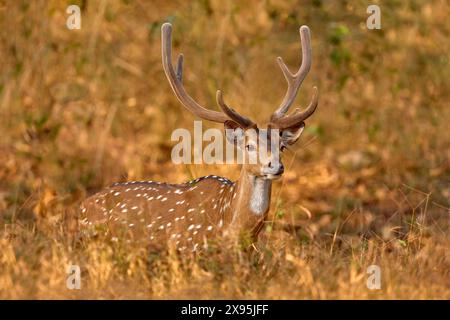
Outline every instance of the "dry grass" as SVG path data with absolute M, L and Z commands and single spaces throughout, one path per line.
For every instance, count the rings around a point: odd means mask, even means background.
M 81 31 L 69 31 L 65 27 L 67 1 L 48 1 L 0 1 L 0 214 L 0 298 L 250 298 L 289 299 L 322 298 L 450 298 L 449 216 L 450 212 L 450 140 L 447 128 L 450 118 L 448 81 L 450 70 L 447 48 L 450 26 L 447 0 L 382 2 L 382 31 L 366 30 L 366 1 L 269 1 L 227 2 L 214 0 L 193 2 L 139 1 L 84 1 Z M 115 181 L 146 179 L 179 182 L 211 172 L 236 179 L 239 168 L 232 166 L 176 166 L 170 162 L 171 130 L 181 127 L 192 128 L 194 117 L 185 112 L 174 97 L 164 76 L 160 61 L 159 26 L 168 19 L 174 24 L 175 51 L 183 50 L 186 60 L 186 87 L 201 102 L 214 106 L 214 91 L 222 87 L 230 104 L 262 123 L 281 100 L 286 86 L 274 58 L 280 54 L 291 67 L 299 63 L 298 25 L 309 24 L 313 38 L 313 68 L 299 95 L 300 105 L 309 99 L 312 85 L 318 85 L 321 96 L 319 109 L 309 122 L 301 144 L 284 162 L 289 167 L 282 181 L 275 185 L 270 219 L 254 253 L 245 253 L 231 247 L 196 258 L 180 259 L 173 255 L 149 256 L 144 248 L 133 248 L 126 244 L 94 241 L 74 246 L 68 239 L 63 216 L 85 196 Z M 82 267 L 82 290 L 66 290 L 66 266 L 73 263 Z M 377 263 L 382 269 L 382 289 L 371 291 L 366 288 L 366 266 Z

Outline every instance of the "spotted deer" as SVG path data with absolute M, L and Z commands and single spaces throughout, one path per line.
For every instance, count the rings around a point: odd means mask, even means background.
M 219 236 L 234 235 L 245 235 L 255 242 L 268 214 L 271 196 L 272 180 L 280 178 L 284 171 L 281 159 L 270 154 L 255 163 L 243 163 L 239 179 L 233 182 L 225 178 L 213 175 L 206 176 L 184 183 L 176 184 L 148 181 L 135 181 L 115 184 L 88 198 L 82 203 L 80 225 L 84 228 L 92 229 L 98 226 L 114 241 L 126 235 L 132 239 L 144 239 L 146 242 L 164 246 L 170 244 L 180 251 L 197 251 L 207 245 L 209 240 Z M 270 143 L 268 133 L 266 141 L 259 136 L 257 124 L 225 104 L 220 90 L 217 91 L 216 100 L 222 112 L 204 108 L 189 96 L 182 83 L 183 54 L 179 55 L 175 70 L 172 64 L 171 43 L 172 25 L 166 22 L 162 27 L 162 63 L 167 78 L 178 100 L 192 113 L 202 119 L 218 123 L 223 123 L 228 141 L 244 148 L 243 153 L 248 156 Z M 303 111 L 296 109 L 291 115 L 286 114 L 293 103 L 300 86 L 311 68 L 311 55 L 310 32 L 308 26 L 302 26 L 299 31 L 301 40 L 302 54 L 301 67 L 293 74 L 279 56 L 277 60 L 289 87 L 280 106 L 270 117 L 267 129 L 276 129 L 279 136 L 277 149 L 281 151 L 298 140 L 305 126 L 304 120 L 312 115 L 318 104 L 318 92 L 315 86 L 311 102 Z

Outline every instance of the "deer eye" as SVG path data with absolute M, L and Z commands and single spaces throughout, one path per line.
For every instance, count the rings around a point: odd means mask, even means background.
M 280 151 L 283 152 L 286 148 L 286 146 L 285 145 L 281 145 L 280 147 Z
M 246 146 L 246 150 L 249 151 L 255 151 L 256 149 L 255 145 L 251 144 L 247 144 Z

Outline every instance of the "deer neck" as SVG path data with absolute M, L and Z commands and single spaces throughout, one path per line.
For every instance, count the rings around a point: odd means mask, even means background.
M 250 180 L 251 188 L 248 189 L 251 190 L 250 195 L 248 206 L 250 210 L 251 214 L 258 215 L 256 216 L 261 216 L 265 215 L 268 211 L 270 205 L 271 189 L 271 180 L 264 179 L 257 177 L 250 177 L 249 180 Z
M 265 219 L 270 206 L 271 191 L 272 181 L 251 175 L 244 168 L 241 173 L 240 178 L 237 182 L 236 189 L 237 194 L 231 206 L 232 217 L 231 226 L 237 229 L 243 229 L 252 233 L 257 234 L 260 225 Z

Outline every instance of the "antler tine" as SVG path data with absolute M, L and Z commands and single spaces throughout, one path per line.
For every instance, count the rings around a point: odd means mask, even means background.
M 183 54 L 179 54 L 177 61 L 176 74 L 176 76 L 179 82 L 182 84 L 183 65 L 184 58 Z
M 255 123 L 248 118 L 239 114 L 232 108 L 226 105 L 223 99 L 221 90 L 217 90 L 216 95 L 216 99 L 217 103 L 226 115 L 231 119 L 241 125 L 245 128 L 247 128 L 255 126 Z
M 186 92 L 182 84 L 182 73 L 183 57 L 181 54 L 178 59 L 176 73 L 172 65 L 171 46 L 171 39 L 172 27 L 170 23 L 164 23 L 161 28 L 162 32 L 162 61 L 164 70 L 168 80 L 178 100 L 189 110 L 197 116 L 203 119 L 215 122 L 223 123 L 229 119 L 224 113 L 206 109 L 193 100 Z
M 313 114 L 316 109 L 318 105 L 318 91 L 317 87 L 313 87 L 313 95 L 311 101 L 305 110 L 301 111 L 298 109 L 292 114 L 280 118 L 274 119 L 270 122 L 270 127 L 275 128 L 283 129 L 290 128 L 294 127 L 298 125 Z
M 271 118 L 274 119 L 279 118 L 286 114 L 290 107 L 294 101 L 300 86 L 310 69 L 311 65 L 311 48 L 310 31 L 308 27 L 304 25 L 300 27 L 299 31 L 301 40 L 302 54 L 302 60 L 301 65 L 298 71 L 295 74 L 291 73 L 281 57 L 276 58 L 279 65 L 288 84 L 288 88 L 284 98 L 280 106 L 274 113 Z

